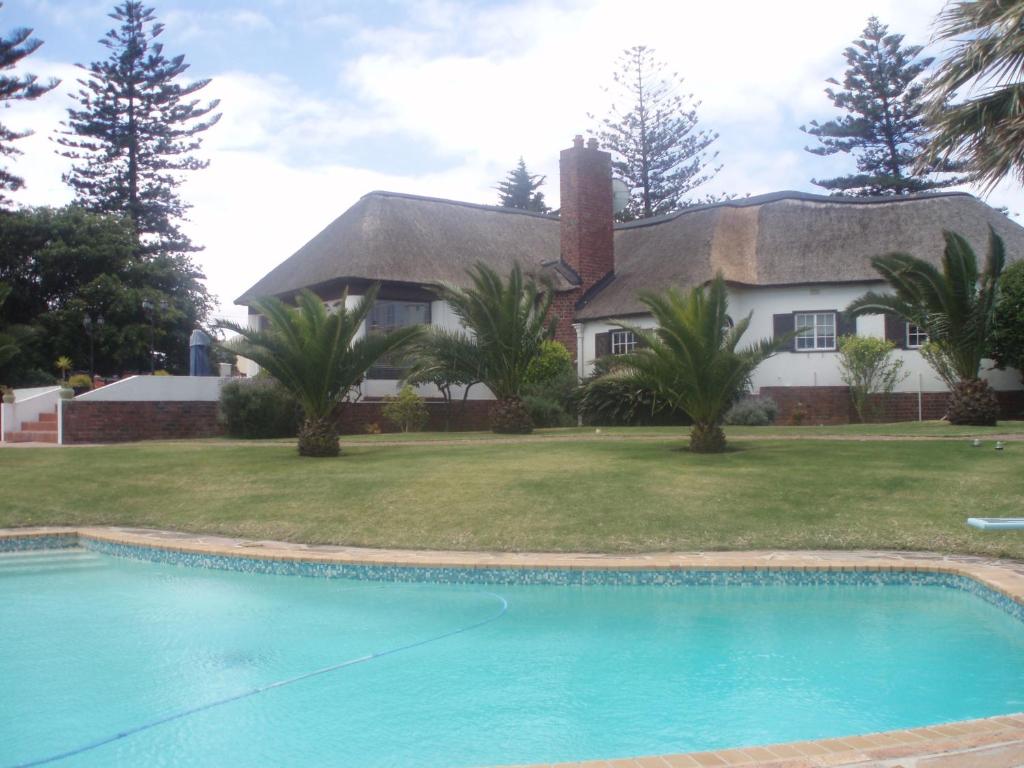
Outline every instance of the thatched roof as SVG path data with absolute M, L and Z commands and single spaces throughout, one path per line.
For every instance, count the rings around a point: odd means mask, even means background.
M 294 254 L 245 292 L 235 303 L 244 304 L 257 297 L 269 295 L 288 296 L 305 287 L 314 287 L 351 278 L 436 285 L 441 283 L 466 284 L 466 269 L 481 260 L 503 273 L 508 272 L 517 261 L 528 272 L 548 275 L 559 289 L 572 288 L 572 272 L 559 272 L 550 266 L 559 260 L 559 226 L 557 217 L 504 208 L 377 191 L 364 196 Z
M 835 198 L 796 192 L 783 192 L 685 209 L 671 215 L 619 225 L 614 229 L 616 272 L 577 308 L 580 320 L 643 313 L 637 293 L 672 286 L 684 288 L 709 281 L 719 270 L 731 283 L 754 286 L 877 281 L 870 257 L 901 250 L 938 264 L 943 248 L 942 229 L 952 229 L 966 236 L 980 255 L 986 251 L 989 224 L 1005 239 L 1009 259 L 1024 258 L 1024 228 L 965 192 L 882 198 Z M 578 280 L 571 270 L 559 269 L 559 223 L 555 217 L 502 208 L 384 192 L 369 193 L 237 300 L 243 304 L 260 295 L 287 296 L 300 289 L 347 280 L 374 280 L 435 285 L 441 283 L 466 284 L 466 269 L 480 260 L 505 273 L 517 262 L 530 272 L 549 276 L 560 290 L 572 289 Z
M 752 286 L 866 282 L 880 280 L 869 261 L 873 256 L 901 250 L 939 265 L 944 246 L 943 229 L 961 232 L 972 244 L 981 258 L 987 250 L 989 224 L 1004 238 L 1009 260 L 1024 258 L 1024 229 L 999 212 L 967 193 L 945 193 L 883 198 L 836 198 L 796 192 L 782 192 L 687 209 L 662 217 L 617 226 L 615 234 L 616 275 L 576 312 L 579 319 L 607 318 L 645 312 L 637 297 L 638 292 L 673 286 L 684 288 L 710 281 L 718 271 L 731 283 Z

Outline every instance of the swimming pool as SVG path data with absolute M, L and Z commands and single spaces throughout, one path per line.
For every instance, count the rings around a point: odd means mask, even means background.
M 85 748 L 60 765 L 251 765 L 468 766 L 565 761 L 699 750 L 888 730 L 1024 710 L 1024 623 L 968 580 L 943 574 L 743 573 L 604 574 L 592 584 L 520 584 L 482 572 L 462 583 L 401 582 L 246 573 L 154 563 L 76 548 L 0 555 L 0 766 L 18 765 Z M 387 577 L 374 571 L 341 570 L 326 575 Z

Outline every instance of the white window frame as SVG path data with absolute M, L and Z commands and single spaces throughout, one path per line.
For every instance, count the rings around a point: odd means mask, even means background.
M 632 331 L 622 330 L 612 330 L 610 338 L 610 351 L 612 355 L 618 355 L 627 354 L 633 351 L 637 348 L 638 342 L 636 336 Z
M 836 311 L 822 311 L 818 312 L 794 312 L 794 328 L 799 330 L 794 341 L 794 347 L 797 352 L 809 352 L 832 351 L 837 349 L 838 316 Z M 822 333 L 830 326 L 831 334 Z M 800 345 L 809 340 L 811 345 Z M 831 345 L 825 342 L 831 336 Z M 824 318 L 831 318 L 830 322 Z
M 907 349 L 920 349 L 928 340 L 928 334 L 920 329 L 917 325 L 907 322 L 905 325 L 905 345 Z M 911 341 L 912 337 L 917 337 L 917 344 Z

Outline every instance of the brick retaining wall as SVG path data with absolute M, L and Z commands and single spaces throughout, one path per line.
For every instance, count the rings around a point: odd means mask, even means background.
M 348 403 L 341 406 L 339 421 L 339 430 L 341 434 L 366 434 L 368 425 L 376 424 L 383 433 L 399 432 L 399 428 L 382 415 L 383 401 L 365 400 L 354 404 Z M 464 408 L 461 402 L 453 403 L 450 431 L 458 431 L 489 430 L 489 411 L 494 401 L 490 400 L 467 400 Z M 444 431 L 446 411 L 444 401 L 426 400 L 429 417 L 425 431 Z
M 223 431 L 217 419 L 218 402 L 204 401 L 72 401 L 63 402 L 63 444 L 110 443 L 149 440 L 206 438 L 220 435 Z
M 813 387 L 762 387 L 759 394 L 772 398 L 780 408 L 776 423 L 782 425 L 796 424 L 798 411 L 803 414 L 801 423 L 808 425 L 831 425 L 857 422 L 858 418 L 846 386 Z M 913 421 L 918 419 L 918 394 L 913 392 L 901 392 L 883 396 L 875 396 L 878 414 L 874 420 L 881 422 Z M 1001 408 L 1001 419 L 1020 418 L 1024 408 L 1024 390 L 996 391 Z M 922 419 L 927 420 L 941 419 L 945 415 L 948 392 L 924 392 L 921 397 Z

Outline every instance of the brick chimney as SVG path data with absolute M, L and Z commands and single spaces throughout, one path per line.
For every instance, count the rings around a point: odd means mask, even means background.
M 583 293 L 614 269 L 613 236 L 613 205 L 611 179 L 611 155 L 598 149 L 597 140 L 591 137 L 584 146 L 583 136 L 576 135 L 573 147 L 560 151 L 560 194 L 561 200 L 560 249 L 562 261 L 576 271 L 582 280 L 581 288 Z

